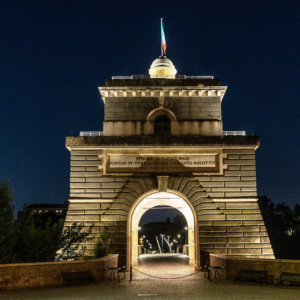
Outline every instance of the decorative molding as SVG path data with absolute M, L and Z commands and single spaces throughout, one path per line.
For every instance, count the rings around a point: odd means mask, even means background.
M 258 198 L 213 198 L 211 199 L 215 202 L 257 202 L 258 200 Z
M 166 192 L 168 187 L 168 184 L 169 176 L 157 176 L 158 188 L 160 192 Z
M 98 87 L 102 99 L 105 104 L 105 97 L 167 97 L 221 97 L 221 102 L 227 89 L 227 86 L 222 86 L 202 87 L 198 89 L 194 87 L 184 87 L 186 88 L 178 87 L 161 87 L 158 89 L 150 89 L 146 87 L 128 87 L 122 87 L 122 89 L 119 87 Z
M 75 199 L 73 198 L 68 200 L 71 203 L 108 203 L 113 202 L 113 199 L 104 199 L 96 198 L 90 199 L 92 198 L 79 198 Z
M 155 118 L 159 115 L 166 115 L 172 121 L 176 121 L 176 117 L 174 113 L 170 110 L 166 108 L 162 107 L 160 107 L 153 110 L 149 113 L 147 117 L 147 121 L 154 121 Z

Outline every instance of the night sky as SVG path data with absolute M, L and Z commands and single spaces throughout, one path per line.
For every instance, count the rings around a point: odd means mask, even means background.
M 0 0 L 0 123 L 1 133 L 0 156 L 0 181 L 8 177 L 16 194 L 15 206 L 20 209 L 24 203 L 61 203 L 68 200 L 69 180 L 69 153 L 65 146 L 65 137 L 86 130 L 102 130 L 103 106 L 97 87 L 113 75 L 147 74 L 152 61 L 160 55 L 160 17 L 164 17 L 164 25 L 167 44 L 167 55 L 173 62 L 179 74 L 194 75 L 212 75 L 221 79 L 221 84 L 229 87 L 222 104 L 224 130 L 246 130 L 248 134 L 255 133 L 261 136 L 261 146 L 257 152 L 257 170 L 259 195 L 266 195 L 276 202 L 284 201 L 291 205 L 299 203 L 300 139 L 299 133 L 300 127 L 299 71 L 300 63 L 300 1 L 255 0 L 251 1 L 136 1 L 68 1 Z
M 174 217 L 177 215 L 182 215 L 184 216 L 180 211 L 169 206 L 170 207 L 160 206 L 156 206 L 146 211 L 142 216 L 139 223 L 140 226 L 153 222 L 166 222 L 168 217 L 170 220 L 170 222 L 173 222 Z

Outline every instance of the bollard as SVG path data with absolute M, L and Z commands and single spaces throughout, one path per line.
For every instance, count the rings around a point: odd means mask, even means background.
M 130 266 L 130 281 L 132 281 L 132 263 Z

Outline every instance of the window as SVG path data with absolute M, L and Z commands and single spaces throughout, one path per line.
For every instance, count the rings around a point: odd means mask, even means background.
M 171 122 L 169 118 L 167 116 L 163 115 L 158 115 L 154 120 L 154 134 L 157 135 L 170 135 L 171 133 Z

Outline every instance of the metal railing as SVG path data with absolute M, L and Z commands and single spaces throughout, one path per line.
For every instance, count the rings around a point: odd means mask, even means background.
M 131 75 L 132 79 L 147 79 L 151 77 L 148 75 L 132 75 L 132 77 Z
M 112 76 L 112 79 L 115 80 L 133 79 L 147 79 L 151 77 L 148 75 L 132 75 L 130 76 Z
M 223 132 L 223 136 L 246 136 L 246 131 L 223 131 L 222 134 Z
M 129 80 L 136 79 L 148 79 L 151 77 L 148 75 L 132 75 L 128 76 L 112 76 L 112 80 L 122 80 L 131 79 Z M 176 79 L 214 79 L 214 76 L 194 76 L 180 75 L 176 75 Z
M 80 131 L 80 136 L 103 136 L 103 131 Z
M 112 76 L 112 80 L 116 80 L 129 79 L 133 79 L 132 76 Z
M 214 76 L 196 76 L 180 75 L 176 75 L 176 78 L 179 79 L 214 79 Z
M 103 131 L 80 131 L 80 136 L 103 136 Z M 223 136 L 246 136 L 246 131 L 223 131 Z

